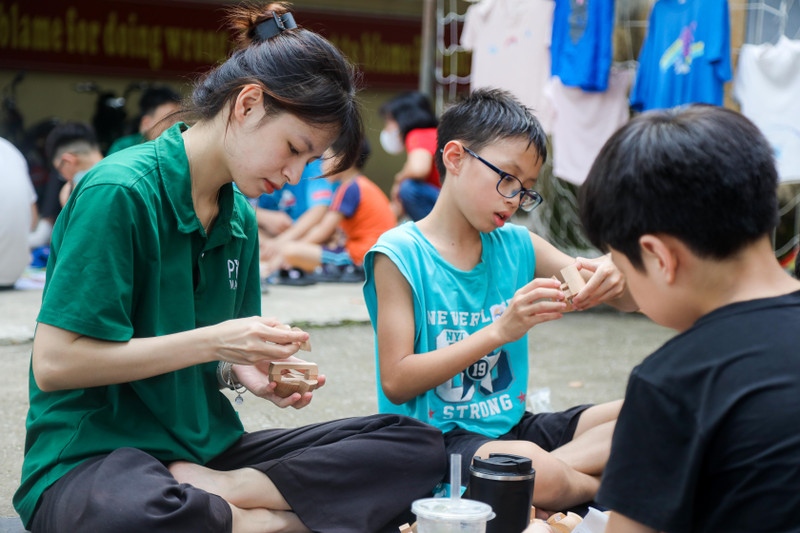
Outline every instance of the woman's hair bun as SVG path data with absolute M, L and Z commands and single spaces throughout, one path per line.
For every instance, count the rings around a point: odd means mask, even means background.
M 271 26 L 276 29 L 279 34 L 282 28 L 291 29 L 296 27 L 290 12 L 290 4 L 286 2 L 255 3 L 250 2 L 228 8 L 227 26 L 236 33 L 235 42 L 239 49 L 248 47 L 252 44 L 261 42 L 275 35 L 275 32 L 269 32 L 259 31 L 259 25 L 268 21 L 275 21 Z

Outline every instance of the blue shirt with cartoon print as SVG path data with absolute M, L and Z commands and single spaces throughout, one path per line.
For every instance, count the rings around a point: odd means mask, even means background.
M 639 55 L 639 70 L 630 97 L 631 107 L 639 111 L 668 108 L 689 103 L 723 104 L 723 84 L 732 77 L 731 65 L 729 12 L 727 0 L 659 0 L 652 8 L 647 35 Z

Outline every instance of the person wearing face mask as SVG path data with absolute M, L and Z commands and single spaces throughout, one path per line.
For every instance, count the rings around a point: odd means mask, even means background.
M 427 96 L 419 92 L 408 92 L 399 95 L 383 104 L 379 111 L 385 122 L 385 126 L 380 135 L 380 143 L 387 153 L 395 155 L 400 154 L 405 150 L 407 155 L 405 163 L 395 177 L 390 196 L 392 207 L 398 219 L 405 215 L 412 220 L 418 221 L 429 213 L 437 199 L 441 185 L 438 171 L 434 162 L 434 155 L 436 148 L 436 133 L 437 119 L 433 113 Z

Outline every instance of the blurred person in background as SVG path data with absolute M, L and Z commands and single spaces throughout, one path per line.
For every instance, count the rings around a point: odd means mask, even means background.
M 89 124 L 78 122 L 68 122 L 57 126 L 51 131 L 46 140 L 45 149 L 48 160 L 66 182 L 61 189 L 59 196 L 59 200 L 61 207 L 65 205 L 72 191 L 87 172 L 103 158 L 94 130 Z
M 441 185 L 438 171 L 434 162 L 434 156 L 436 149 L 436 129 L 438 122 L 433 112 L 428 97 L 421 92 L 407 92 L 393 98 L 382 105 L 379 111 L 386 124 L 380 135 L 380 143 L 386 152 L 395 155 L 406 151 L 406 160 L 402 168 L 395 176 L 390 195 L 393 209 L 398 220 L 404 215 L 414 221 L 422 219 L 429 213 L 437 199 Z
M 28 236 L 37 218 L 36 195 L 29 174 L 27 164 L 23 155 L 14 145 L 5 139 L 0 138 L 0 290 L 11 290 L 30 262 L 31 258 L 28 242 Z
M 147 89 L 143 92 L 139 102 L 140 119 L 138 132 L 117 139 L 109 148 L 108 155 L 123 149 L 155 138 L 177 121 L 178 117 L 177 113 L 180 109 L 181 99 L 179 94 L 167 86 L 155 86 Z M 163 120 L 173 114 L 176 120 Z

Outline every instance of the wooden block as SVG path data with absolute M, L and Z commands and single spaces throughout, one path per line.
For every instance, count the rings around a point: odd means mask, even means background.
M 307 351 L 311 351 L 310 337 L 309 339 L 305 341 L 300 344 L 300 350 Z M 277 327 L 284 329 L 295 331 L 303 331 L 298 327 L 291 327 L 285 324 L 281 324 Z
M 286 362 L 270 362 L 268 373 L 270 382 L 277 382 L 278 384 L 275 390 L 276 394 L 281 397 L 287 397 L 296 392 L 303 394 L 314 390 L 318 384 L 318 366 L 314 363 Z
M 572 295 L 566 283 L 562 283 L 558 289 L 565 293 L 565 298 L 564 303 L 566 304 L 566 308 L 561 312 L 570 312 L 575 310 L 572 304 L 570 299 Z M 559 281 L 556 276 L 552 276 L 551 279 Z
M 580 522 L 582 522 L 582 518 L 577 514 L 569 511 L 566 515 L 563 513 L 556 513 L 548 518 L 547 523 L 553 530 L 562 533 L 571 533 Z
M 399 529 L 399 533 L 417 533 L 416 522 L 414 524 L 410 525 L 407 523 L 403 524 Z
M 561 271 L 562 276 L 566 283 L 562 285 L 562 290 L 564 290 L 566 297 L 570 300 L 587 284 L 578 270 L 573 264 L 564 268 Z M 566 289 L 565 289 L 564 285 L 566 285 Z

